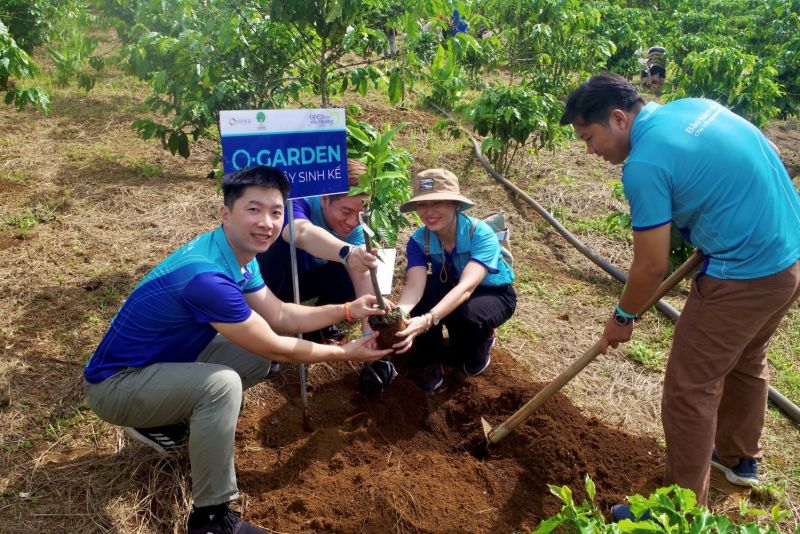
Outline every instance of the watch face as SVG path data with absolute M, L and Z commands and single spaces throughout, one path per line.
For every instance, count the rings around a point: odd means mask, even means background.
M 618 313 L 615 313 L 613 317 L 615 321 L 618 325 L 623 326 L 627 325 L 630 321 L 631 320 L 623 316 Z
M 346 245 L 340 249 L 339 253 L 339 257 L 341 260 L 345 260 L 348 255 L 350 251 L 350 245 Z

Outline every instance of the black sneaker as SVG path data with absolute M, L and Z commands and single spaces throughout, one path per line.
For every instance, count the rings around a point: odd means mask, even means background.
M 281 371 L 281 365 L 279 362 L 275 362 L 273 361 L 270 365 L 269 372 L 268 370 L 267 378 L 273 378 L 278 375 Z
M 185 445 L 188 440 L 189 429 L 188 424 L 184 421 L 175 424 L 146 428 L 141 428 L 125 427 L 124 430 L 130 437 L 149 446 L 162 454 L 167 454 Z
M 444 376 L 444 369 L 441 363 L 434 363 L 426 366 L 418 383 L 419 386 L 425 393 L 430 395 L 443 384 Z
M 241 519 L 239 514 L 229 509 L 226 504 L 199 508 L 195 508 L 189 516 L 187 526 L 187 530 L 188 534 L 252 534 L 264 533 L 268 532 L 252 525 Z
M 476 376 L 482 373 L 489 365 L 491 361 L 491 350 L 494 346 L 496 341 L 496 330 L 493 330 L 488 338 L 483 342 L 478 351 L 476 357 L 472 361 L 464 362 L 462 368 L 467 375 L 472 376 Z
M 712 451 L 711 465 L 717 469 L 723 472 L 727 480 L 733 484 L 741 486 L 754 486 L 758 484 L 758 469 L 757 460 L 750 458 L 740 458 L 739 462 L 736 466 L 730 467 L 722 464 L 715 451 Z
M 381 360 L 364 364 L 359 379 L 357 388 L 359 393 L 366 397 L 375 397 L 386 390 L 398 375 L 394 365 L 391 361 Z
M 304 334 L 304 339 L 317 343 L 326 344 L 334 344 L 339 345 L 346 339 L 346 333 L 339 329 L 337 325 L 331 325 L 322 329 Z

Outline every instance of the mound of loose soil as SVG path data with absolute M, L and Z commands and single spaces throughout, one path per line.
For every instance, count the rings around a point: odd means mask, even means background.
M 654 440 L 629 435 L 582 416 L 566 397 L 558 393 L 507 438 L 486 451 L 480 416 L 497 426 L 538 392 L 544 384 L 532 384 L 517 376 L 519 367 L 502 348 L 495 348 L 490 369 L 473 379 L 449 369 L 442 389 L 428 397 L 410 380 L 415 370 L 396 359 L 401 375 L 378 400 L 366 400 L 355 393 L 359 367 L 348 364 L 317 364 L 308 369 L 310 432 L 305 431 L 297 377 L 289 372 L 256 394 L 259 399 L 248 403 L 240 419 L 237 440 L 237 468 L 240 488 L 246 496 L 245 518 L 279 532 L 508 532 L 535 528 L 540 520 L 559 511 L 562 504 L 550 494 L 546 484 L 569 485 L 579 502 L 586 498 L 582 480 L 588 472 L 598 487 L 597 505 L 604 511 L 631 493 L 649 491 L 658 486 L 663 468 L 663 451 Z

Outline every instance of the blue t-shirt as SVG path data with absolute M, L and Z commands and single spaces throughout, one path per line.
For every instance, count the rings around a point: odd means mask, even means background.
M 150 271 L 136 287 L 117 313 L 104 337 L 84 368 L 84 376 L 89 383 L 99 383 L 126 367 L 140 367 L 163 362 L 193 362 L 217 333 L 210 322 L 237 323 L 247 320 L 252 312 L 244 297 L 244 292 L 255 292 L 265 286 L 255 259 L 241 269 L 221 226 L 210 232 L 204 233 L 180 248 Z
M 514 272 L 501 256 L 501 248 L 495 232 L 487 223 L 458 212 L 456 236 L 456 243 L 452 253 L 443 253 L 449 272 L 454 273 L 457 282 L 469 261 L 474 261 L 484 266 L 488 271 L 479 285 L 496 287 L 511 284 L 515 278 Z M 426 266 L 430 261 L 432 273 L 440 273 L 442 266 L 442 247 L 437 235 L 433 232 L 429 232 L 429 257 L 424 254 L 426 226 L 415 230 L 407 244 L 406 251 L 408 264 L 407 269 L 418 266 Z M 471 229 L 475 224 L 475 231 L 470 238 Z
M 703 99 L 681 99 L 665 105 L 649 103 L 639 113 L 632 126 L 630 139 L 632 148 L 623 169 L 623 186 L 630 205 L 633 230 L 642 231 L 673 222 L 687 240 L 700 249 L 707 258 L 704 272 L 722 279 L 754 279 L 782 271 L 800 258 L 800 196 L 777 154 L 762 133 L 753 125 L 714 101 Z
M 356 246 L 365 244 L 364 234 L 361 225 L 357 225 L 348 235 L 342 236 L 333 231 L 326 223 L 322 212 L 321 201 L 321 197 L 313 197 L 309 198 L 297 199 L 292 201 L 293 211 L 293 218 L 296 220 L 306 220 L 319 227 L 338 238 L 347 243 Z M 328 260 L 318 258 L 298 248 L 297 253 L 298 265 L 302 268 L 311 269 L 319 265 L 325 264 Z M 284 220 L 284 228 L 288 223 L 288 210 L 286 210 Z

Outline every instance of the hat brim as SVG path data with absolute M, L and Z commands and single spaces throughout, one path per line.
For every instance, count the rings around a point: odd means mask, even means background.
M 458 211 L 464 211 L 474 206 L 474 203 L 465 197 L 457 194 L 444 192 L 438 192 L 419 195 L 402 204 L 399 208 L 401 212 L 405 213 L 416 210 L 416 203 L 422 201 L 435 201 L 439 200 L 459 202 Z

